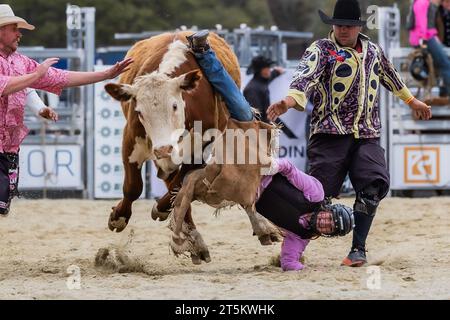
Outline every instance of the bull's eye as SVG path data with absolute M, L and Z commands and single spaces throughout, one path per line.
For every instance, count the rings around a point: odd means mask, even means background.
M 173 110 L 176 111 L 177 111 L 178 107 L 177 103 L 175 101 L 173 104 Z
M 140 117 L 142 117 L 142 115 L 141 111 L 136 110 L 137 115 Z

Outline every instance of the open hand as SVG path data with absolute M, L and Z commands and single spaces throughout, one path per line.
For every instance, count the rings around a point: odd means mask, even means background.
M 287 103 L 283 100 L 280 101 L 275 103 L 270 106 L 267 110 L 267 118 L 271 121 L 275 121 L 278 117 L 288 111 L 288 107 Z
M 429 106 L 421 101 L 417 99 L 414 99 L 409 105 L 413 111 L 415 118 L 422 120 L 427 120 L 431 119 L 432 115 L 431 106 Z
M 39 111 L 39 115 L 44 118 L 50 120 L 55 121 L 55 123 L 58 119 L 58 115 L 52 108 L 48 107 L 44 107 Z
M 132 58 L 128 58 L 126 59 L 116 63 L 114 66 L 109 69 L 105 71 L 107 79 L 113 79 L 115 78 L 124 72 L 128 71 L 129 69 L 128 67 L 134 62 Z
M 59 58 L 48 58 L 36 68 L 36 72 L 39 76 L 39 78 L 41 78 L 46 75 L 47 72 L 50 67 L 55 64 L 59 62 Z

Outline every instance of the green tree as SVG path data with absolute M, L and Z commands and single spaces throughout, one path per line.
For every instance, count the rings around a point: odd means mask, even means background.
M 261 25 L 268 27 L 273 24 L 278 25 L 281 30 L 309 31 L 314 33 L 316 38 L 325 37 L 331 27 L 323 24 L 316 11 L 320 9 L 332 16 L 335 0 L 176 0 L 78 0 L 71 3 L 80 6 L 90 6 L 96 8 L 96 40 L 97 46 L 103 46 L 123 43 L 114 40 L 114 33 L 151 31 L 156 30 L 173 30 L 183 25 L 189 26 L 196 25 L 200 28 L 213 28 L 217 24 L 222 24 L 225 28 L 232 29 L 237 27 L 242 23 L 246 23 L 250 26 L 255 27 Z M 24 31 L 23 45 L 31 46 L 64 47 L 66 43 L 66 5 L 68 0 L 4 0 L 3 2 L 11 5 L 16 14 L 25 18 L 38 28 L 32 32 Z M 407 15 L 410 1 L 402 0 L 359 0 L 364 14 L 369 5 L 390 6 L 397 2 L 401 12 L 403 25 Z M 377 31 L 365 30 L 373 40 L 377 41 Z M 407 31 L 402 29 L 402 43 L 407 46 Z
M 114 33 L 151 31 L 156 30 L 172 30 L 184 25 L 190 26 L 196 25 L 200 28 L 212 28 L 219 23 L 230 29 L 238 27 L 240 23 L 246 23 L 251 26 L 265 25 L 269 26 L 273 22 L 265 0 L 215 0 L 128 0 L 124 1 L 110 0 L 78 0 L 71 4 L 82 6 L 96 7 L 96 40 L 97 46 L 111 45 L 117 43 L 114 39 Z M 64 47 L 66 43 L 66 11 L 67 0 L 4 0 L 4 3 L 11 5 L 16 14 L 25 18 L 38 28 L 32 32 L 24 31 L 23 45 L 31 46 Z

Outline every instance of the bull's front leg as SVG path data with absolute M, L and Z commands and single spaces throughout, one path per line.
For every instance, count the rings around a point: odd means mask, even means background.
M 201 260 L 209 263 L 211 260 L 209 251 L 200 233 L 198 232 L 190 214 L 191 212 L 191 202 L 195 200 L 195 195 L 197 182 L 202 180 L 205 177 L 204 170 L 197 170 L 187 177 L 185 182 L 175 198 L 174 205 L 174 210 L 171 222 L 170 227 L 173 232 L 171 240 L 171 247 L 174 253 L 178 255 L 184 252 L 190 252 L 192 261 L 195 264 L 201 264 Z
M 283 238 L 280 230 L 273 225 L 268 220 L 258 213 L 251 207 L 246 209 L 246 213 L 247 213 L 253 229 L 254 235 L 258 236 L 259 241 L 263 245 L 270 245 L 274 242 L 280 242 Z
M 181 187 L 183 179 L 188 172 L 197 168 L 202 167 L 198 165 L 189 165 L 183 164 L 179 169 L 172 173 L 166 178 L 164 180 L 168 190 L 168 192 L 155 203 L 152 209 L 151 214 L 153 220 L 165 221 L 168 217 L 173 208 L 174 199 Z M 190 222 L 192 220 L 191 215 L 191 210 L 190 208 L 186 215 L 186 222 Z
M 132 214 L 132 203 L 140 197 L 143 189 L 143 183 L 141 173 L 141 168 L 143 161 L 138 161 L 131 159 L 134 162 L 130 162 L 130 158 L 134 150 L 139 150 L 139 143 L 145 143 L 145 138 L 136 138 L 136 137 L 130 129 L 127 124 L 124 130 L 124 135 L 122 147 L 122 157 L 124 169 L 123 199 L 113 208 L 108 221 L 108 226 L 111 231 L 122 232 L 126 227 Z M 145 133 L 142 134 L 145 137 Z
M 172 199 L 175 193 L 177 192 L 171 184 L 171 182 L 177 177 L 179 170 L 173 173 L 167 178 L 165 180 L 166 185 L 169 191 L 155 203 L 151 211 L 151 216 L 154 221 L 165 221 L 169 216 L 172 209 Z

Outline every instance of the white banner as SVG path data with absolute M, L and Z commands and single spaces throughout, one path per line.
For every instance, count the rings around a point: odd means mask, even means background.
M 81 168 L 81 147 L 76 145 L 60 145 L 56 146 L 52 145 L 47 146 L 35 145 L 22 145 L 20 151 L 20 175 L 19 180 L 20 182 L 19 189 L 39 189 L 46 188 L 51 189 L 74 188 L 80 190 L 84 189 Z
M 450 163 L 450 145 L 431 145 L 394 145 L 394 167 L 391 171 L 392 177 L 392 189 L 425 188 L 448 188 L 450 185 L 450 166 L 447 164 Z
M 95 84 L 95 116 L 95 123 L 94 127 L 95 133 L 95 139 L 94 146 L 95 150 L 94 157 L 94 163 L 95 167 L 94 176 L 94 197 L 103 199 L 116 198 L 122 198 L 123 194 L 122 190 L 124 175 L 124 170 L 122 160 L 122 147 L 123 129 L 126 123 L 120 103 L 112 98 L 104 89 L 105 84 L 115 81 L 107 81 Z M 96 71 L 105 70 L 111 66 L 95 66 Z M 142 171 L 142 176 L 145 180 L 145 167 Z M 141 197 L 145 197 L 145 182 L 144 189 Z

